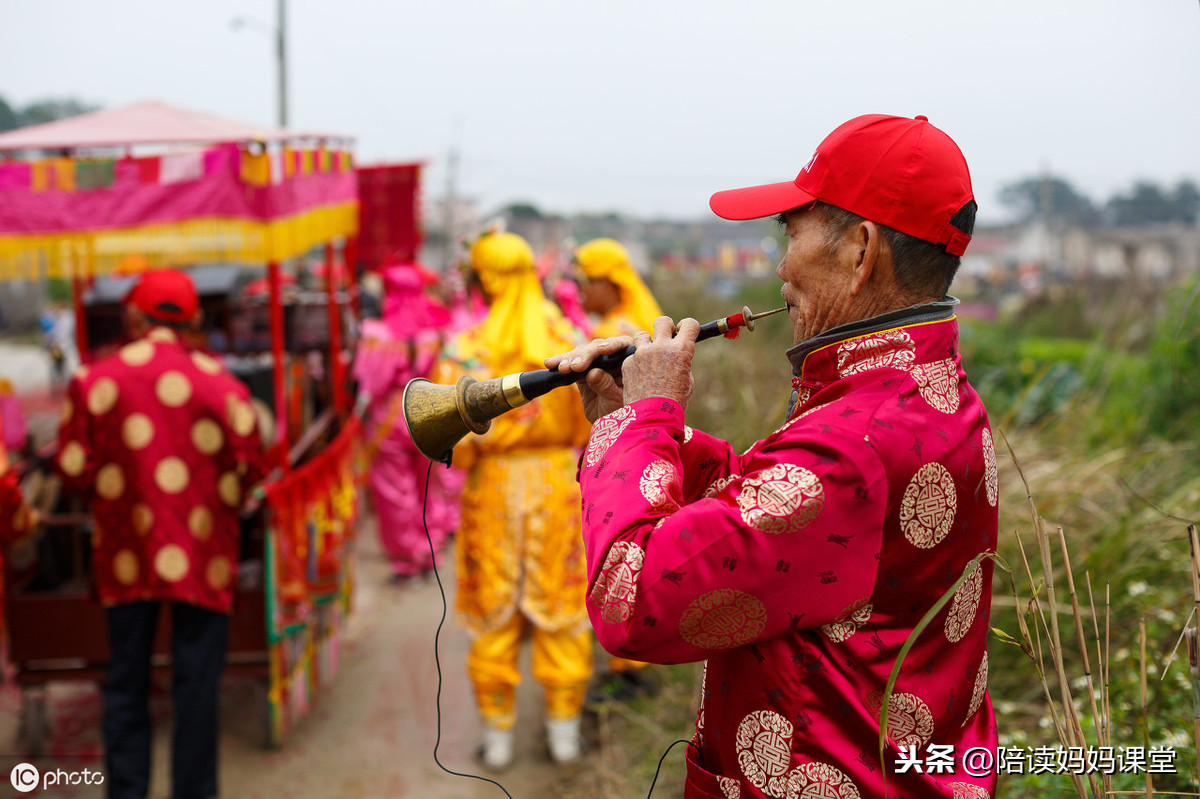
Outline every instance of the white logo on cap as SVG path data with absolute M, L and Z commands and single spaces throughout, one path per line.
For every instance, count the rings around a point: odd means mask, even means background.
M 802 168 L 802 171 L 810 172 L 818 157 L 819 153 L 814 153 L 812 157 L 808 163 Z

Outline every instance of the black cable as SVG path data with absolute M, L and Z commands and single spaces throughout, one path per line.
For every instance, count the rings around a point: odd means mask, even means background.
M 448 774 L 478 780 L 496 785 L 509 799 L 513 799 L 512 795 L 497 781 L 478 775 L 453 771 L 441 763 L 438 757 L 441 735 L 441 718 L 440 701 L 443 679 L 438 651 L 441 630 L 446 620 L 448 608 L 445 592 L 437 568 L 436 553 L 427 522 L 427 507 L 430 481 L 432 476 L 433 461 L 430 462 L 427 472 L 423 503 L 423 524 L 431 555 L 432 569 L 439 588 L 443 607 L 441 618 L 435 633 L 434 652 L 437 675 L 436 710 L 437 728 L 435 744 L 433 751 L 433 758 L 438 767 Z
M 703 768 L 703 753 L 692 740 L 678 739 L 670 744 L 661 756 L 647 795 L 647 799 L 650 799 L 663 763 L 666 757 L 674 746 L 680 743 L 683 743 L 696 749 L 696 751 L 700 759 L 700 764 Z

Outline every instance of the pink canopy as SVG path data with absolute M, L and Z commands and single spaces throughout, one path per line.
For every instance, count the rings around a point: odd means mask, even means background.
M 67 150 L 159 144 L 198 144 L 259 141 L 270 142 L 316 139 L 351 141 L 353 137 L 330 132 L 309 132 L 289 130 L 228 119 L 214 115 L 173 106 L 157 101 L 145 101 L 118 108 L 101 110 L 58 121 L 0 133 L 0 152 L 23 150 Z

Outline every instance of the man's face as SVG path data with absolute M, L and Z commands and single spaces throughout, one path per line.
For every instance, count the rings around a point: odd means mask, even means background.
M 850 231 L 829 246 L 827 242 L 827 226 L 822 213 L 811 208 L 801 208 L 786 212 L 784 233 L 788 238 L 787 249 L 775 272 L 783 282 L 780 294 L 787 304 L 794 331 L 794 343 L 800 343 L 848 320 L 852 298 L 853 262 L 848 244 Z

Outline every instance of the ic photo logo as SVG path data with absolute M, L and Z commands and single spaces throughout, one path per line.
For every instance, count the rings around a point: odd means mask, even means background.
M 27 793 L 32 791 L 37 788 L 40 782 L 40 775 L 38 769 L 31 764 L 21 763 L 14 767 L 10 773 L 10 781 L 13 788 L 22 793 Z

